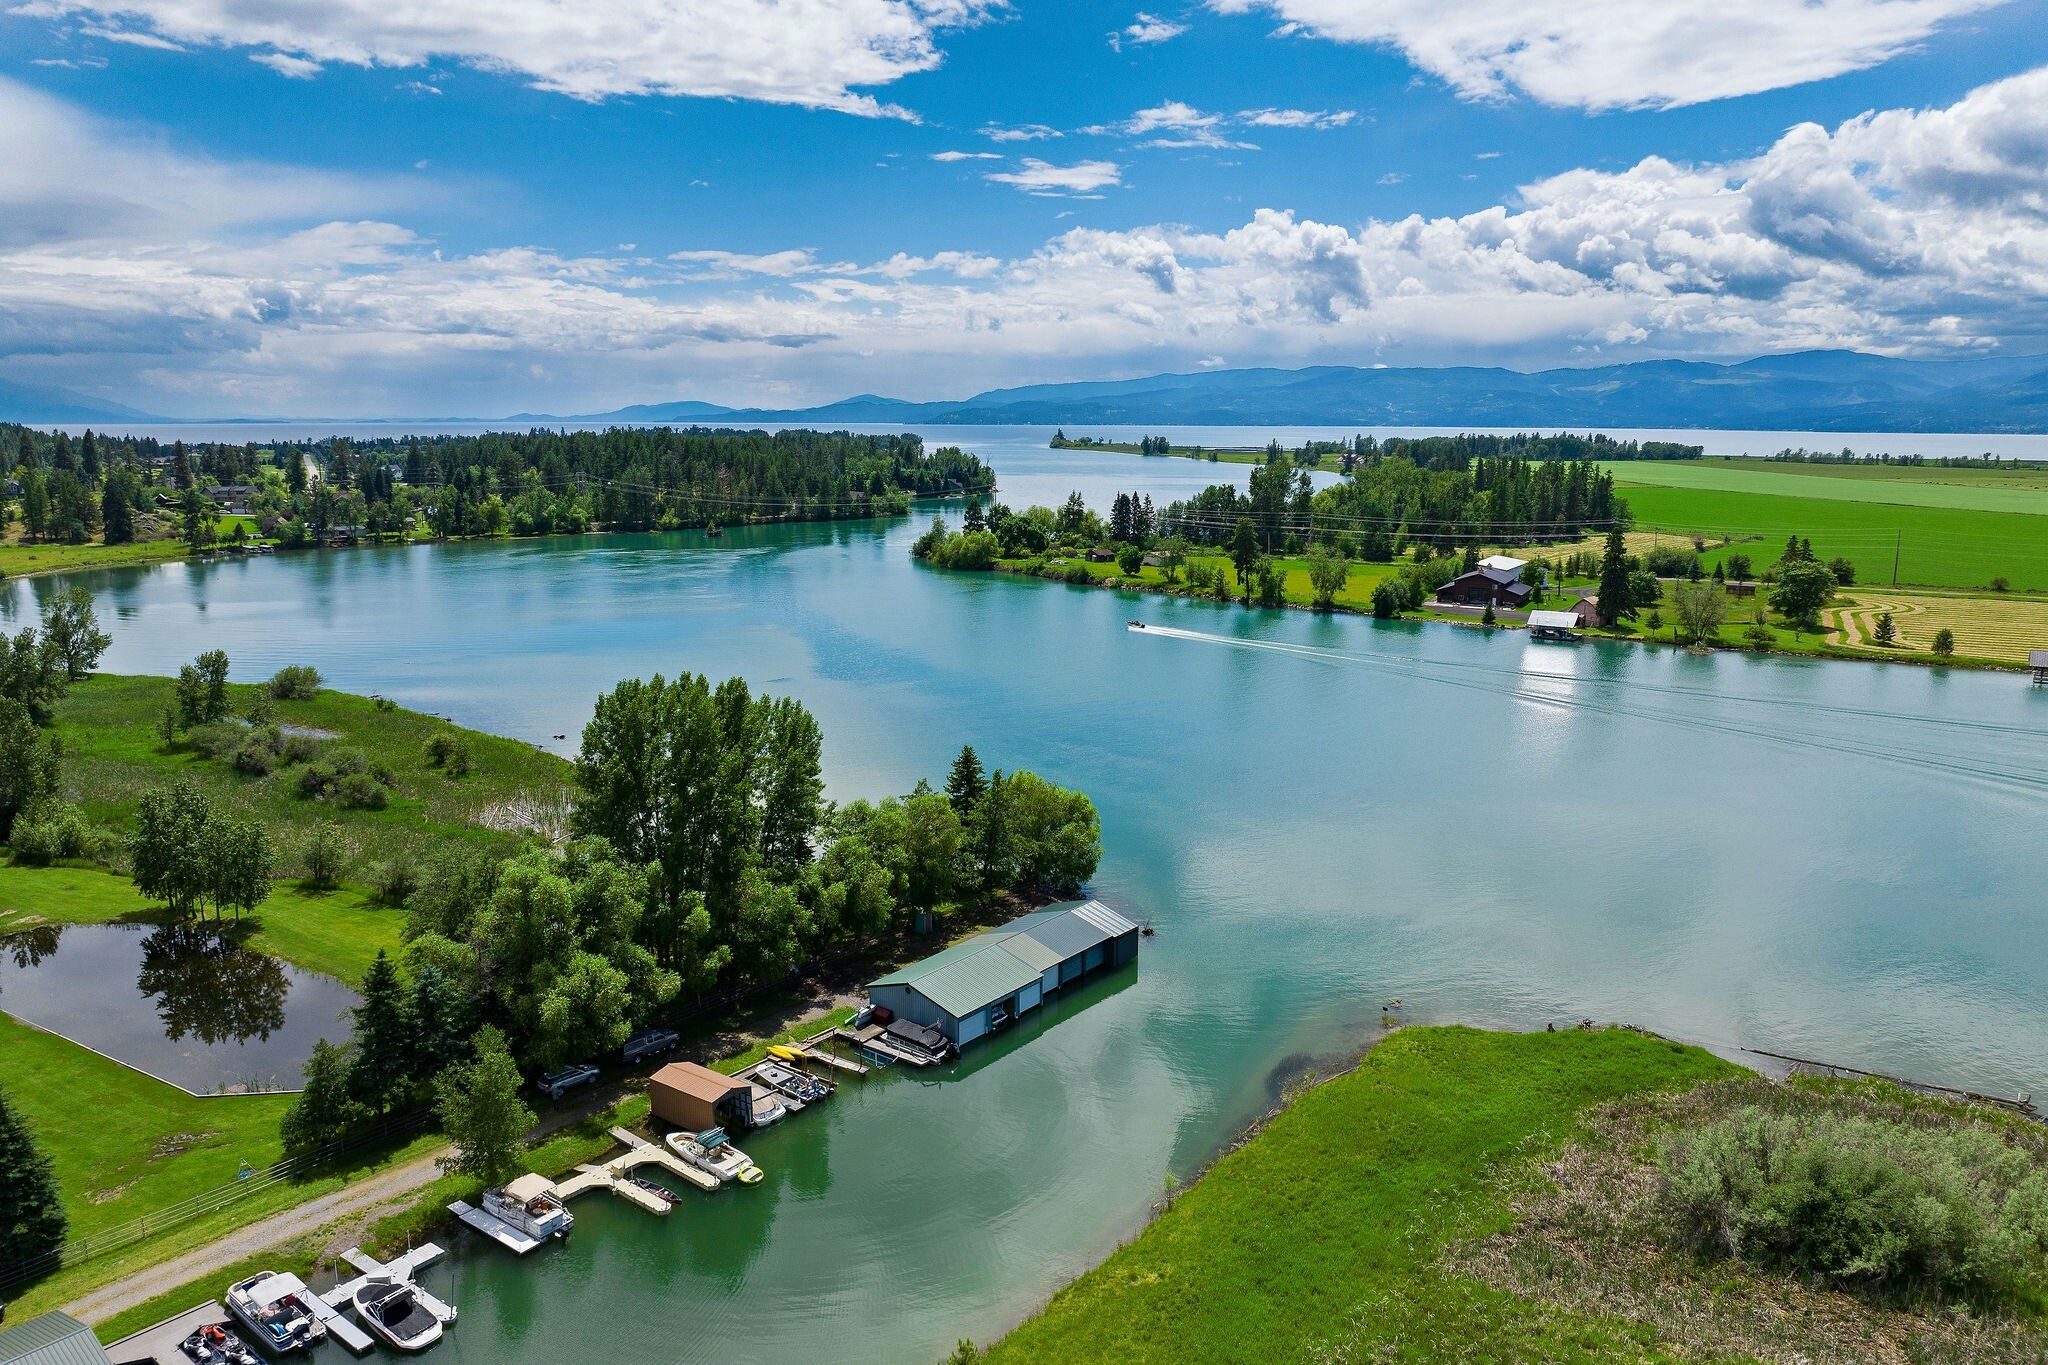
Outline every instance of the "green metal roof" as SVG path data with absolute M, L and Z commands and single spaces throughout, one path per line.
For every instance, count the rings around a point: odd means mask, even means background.
M 871 986 L 899 985 L 912 987 L 954 1018 L 964 1017 L 1037 981 L 1042 970 L 1006 948 L 1004 940 L 982 934 L 873 982 Z
M 107 1365 L 108 1357 L 90 1328 L 61 1312 L 52 1311 L 0 1332 L 0 1365 Z
M 1000 943 L 1005 950 L 1033 967 L 1040 972 L 1058 965 L 1063 959 L 1061 955 L 1029 934 L 1007 926 L 985 932 L 968 941 L 987 940 Z

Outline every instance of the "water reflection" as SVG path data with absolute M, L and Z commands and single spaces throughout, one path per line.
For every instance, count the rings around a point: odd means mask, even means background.
M 296 1088 L 314 1041 L 346 1031 L 345 1015 L 358 999 L 343 983 L 288 966 L 243 944 L 250 926 L 112 924 L 45 925 L 0 936 L 0 1011 L 195 1093 Z
M 290 984 L 281 962 L 234 943 L 228 933 L 203 925 L 159 926 L 144 939 L 137 989 L 154 1000 L 168 1040 L 175 1042 L 190 1036 L 207 1045 L 267 1040 L 284 1027 L 286 998 Z

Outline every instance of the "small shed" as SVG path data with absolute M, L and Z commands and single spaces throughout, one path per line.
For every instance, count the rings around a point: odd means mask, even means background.
M 721 1126 L 742 1129 L 752 1126 L 752 1087 L 747 1083 L 692 1062 L 675 1062 L 664 1066 L 650 1078 L 649 1087 L 652 1115 L 675 1127 L 695 1132 Z
M 1091 562 L 1113 562 L 1116 558 L 1116 550 L 1108 545 L 1100 545 L 1090 549 L 1085 557 Z
M 2031 649 L 2029 653 L 2029 667 L 2031 671 L 2033 684 L 2037 685 L 2048 686 L 2048 649 Z
M 92 1329 L 63 1312 L 51 1311 L 0 1331 L 0 1365 L 106 1365 L 110 1358 L 100 1345 Z
M 1532 636 L 1537 639 L 1560 640 L 1574 639 L 1580 623 L 1579 616 L 1575 611 L 1557 610 L 1536 610 L 1529 613 L 1528 624 Z
M 1580 628 L 1589 628 L 1598 624 L 1598 596 L 1589 594 L 1580 598 L 1565 610 L 1574 616 L 1577 624 Z
M 888 1007 L 897 1018 L 934 1030 L 957 1049 L 1037 1008 L 1046 996 L 1097 971 L 1127 964 L 1137 957 L 1139 926 L 1096 900 L 1056 904 L 970 938 L 868 984 L 870 1004 Z
M 1746 598 L 1755 596 L 1757 588 L 1755 581 L 1730 579 L 1725 582 L 1725 588 L 1727 593 L 1732 596 Z

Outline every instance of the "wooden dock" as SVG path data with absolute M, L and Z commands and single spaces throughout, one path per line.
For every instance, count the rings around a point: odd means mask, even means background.
M 841 1027 L 835 1031 L 839 1037 L 862 1050 L 915 1066 L 928 1066 L 937 1064 L 942 1060 L 920 1049 L 910 1049 L 891 1040 L 884 1029 L 871 1025 L 857 1031 Z
M 824 1043 L 840 1036 L 843 1030 L 833 1026 L 799 1042 L 789 1045 L 808 1059 L 850 1074 L 865 1076 L 871 1072 L 872 1068 L 859 1062 L 840 1057 L 825 1050 Z
M 579 1173 L 555 1187 L 556 1196 L 564 1202 L 596 1189 L 605 1189 L 652 1214 L 666 1216 L 672 1207 L 668 1202 L 632 1183 L 628 1177 L 637 1170 L 651 1164 L 704 1190 L 716 1190 L 721 1183 L 716 1176 L 688 1164 L 663 1147 L 649 1142 L 625 1129 L 614 1127 L 610 1133 L 628 1148 L 625 1153 L 605 1163 L 578 1167 Z

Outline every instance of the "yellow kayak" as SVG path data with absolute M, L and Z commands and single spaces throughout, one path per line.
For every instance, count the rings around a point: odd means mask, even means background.
M 772 1045 L 766 1049 L 768 1054 L 784 1061 L 797 1062 L 805 1060 L 806 1054 L 794 1047 L 783 1045 Z

